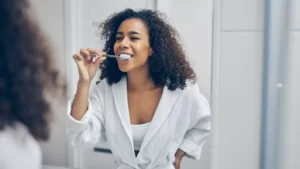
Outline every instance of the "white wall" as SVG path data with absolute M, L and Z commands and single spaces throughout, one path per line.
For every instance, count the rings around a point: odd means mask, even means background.
M 212 35 L 212 14 L 213 4 L 212 0 L 184 0 L 186 1 L 178 0 L 169 0 L 169 15 L 171 22 L 181 35 L 184 49 L 188 57 L 190 62 L 197 74 L 200 89 L 205 96 L 210 100 L 211 76 Z
M 299 133 L 300 125 L 299 121 L 300 117 L 299 108 L 300 96 L 300 69 L 299 65 L 300 61 L 300 14 L 300 0 L 291 0 L 291 8 L 290 17 L 291 19 L 289 35 L 289 47 L 288 51 L 286 72 L 285 76 L 284 93 L 284 102 L 282 106 L 282 113 L 284 113 L 284 117 L 282 121 L 283 126 L 281 136 L 281 144 L 280 167 L 278 168 L 291 169 L 300 169 L 300 159 L 299 161 L 300 153 L 300 131 Z
M 286 82 L 284 87 L 285 93 L 284 100 L 285 100 L 282 106 L 282 111 L 284 118 L 281 119 L 282 127 L 280 138 L 281 143 L 280 150 L 281 155 L 280 156 L 280 168 L 289 169 L 300 169 L 300 163 L 299 159 L 300 155 L 300 131 L 299 133 L 300 125 L 299 121 L 300 117 L 299 110 L 300 109 L 299 105 L 300 99 L 300 69 L 299 65 L 300 61 L 300 31 L 291 31 L 290 34 L 290 53 L 288 63 L 286 78 Z
M 259 169 L 260 127 L 262 83 L 263 43 L 263 35 L 264 1 L 260 0 L 215 0 L 214 33 L 213 70 L 213 109 L 217 120 L 213 121 L 213 127 L 217 132 L 213 143 L 216 147 L 213 151 L 217 153 L 217 158 L 213 160 L 213 169 Z
M 212 98 L 217 117 L 213 126 L 217 131 L 215 138 L 217 138 L 213 144 L 217 148 L 212 150 L 218 154 L 213 164 L 213 169 L 259 169 L 260 143 L 260 136 L 262 81 L 263 47 L 264 25 L 264 1 L 260 0 L 215 0 L 215 8 L 214 27 L 213 76 L 213 89 Z M 300 156 L 299 111 L 300 90 L 299 92 L 300 78 L 299 74 L 300 52 L 300 0 L 291 0 L 291 14 L 290 18 L 291 24 L 289 34 L 289 53 L 287 57 L 287 71 L 285 75 L 284 96 L 282 106 L 281 132 L 279 144 L 280 153 L 279 156 L 280 162 L 278 168 L 291 169 L 295 169 L 300 167 L 299 156 Z
M 57 63 L 63 74 L 65 73 L 64 50 L 64 32 L 63 9 L 63 0 L 42 0 L 44 1 L 36 0 L 30 0 L 32 7 L 34 15 L 40 24 L 44 31 L 46 35 L 52 44 L 54 57 L 56 57 Z M 66 166 L 67 162 L 67 148 L 64 129 L 63 115 L 65 112 L 65 106 L 60 104 L 55 103 L 55 100 L 53 104 L 54 115 L 54 119 L 51 125 L 51 135 L 49 141 L 41 144 L 43 153 L 43 160 L 45 164 L 51 164 L 55 165 Z

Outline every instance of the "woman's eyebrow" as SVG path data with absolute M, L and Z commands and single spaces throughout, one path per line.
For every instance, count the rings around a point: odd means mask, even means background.
M 115 34 L 119 35 L 123 35 L 123 32 L 118 32 Z
M 140 35 L 141 33 L 135 31 L 131 31 L 127 34 L 133 35 L 137 35 L 136 34 Z
M 141 35 L 141 33 L 135 31 L 131 31 L 127 34 L 132 35 Z M 124 35 L 124 33 L 119 31 L 120 32 L 115 33 L 118 35 Z

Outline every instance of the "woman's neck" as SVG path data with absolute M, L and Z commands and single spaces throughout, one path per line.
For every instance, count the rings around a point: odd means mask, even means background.
M 155 88 L 155 85 L 152 79 L 151 79 L 149 75 L 149 71 L 148 69 L 144 69 L 142 70 L 132 71 L 127 73 L 127 89 L 130 91 L 143 91 Z

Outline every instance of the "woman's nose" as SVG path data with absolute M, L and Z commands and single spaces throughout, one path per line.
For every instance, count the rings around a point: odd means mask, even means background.
M 129 43 L 130 43 L 128 39 L 129 38 L 124 38 L 120 43 L 120 47 L 123 48 L 128 48 L 129 47 Z

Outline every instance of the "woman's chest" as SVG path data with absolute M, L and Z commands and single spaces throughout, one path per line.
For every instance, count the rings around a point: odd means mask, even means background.
M 162 90 L 160 89 L 156 89 L 156 90 L 145 92 L 140 93 L 138 92 L 128 92 L 128 107 L 130 116 L 131 124 L 141 124 L 146 123 L 151 121 L 154 115 L 160 101 L 162 94 Z

